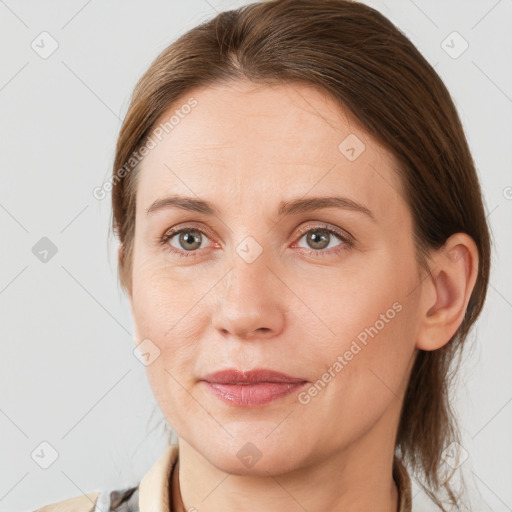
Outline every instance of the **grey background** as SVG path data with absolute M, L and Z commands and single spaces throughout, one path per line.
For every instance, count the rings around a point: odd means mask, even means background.
M 0 203 L 0 309 L 1 313 L 0 404 L 0 511 L 27 511 L 48 503 L 95 490 L 135 485 L 166 446 L 166 433 L 148 383 L 144 366 L 133 356 L 133 328 L 127 299 L 121 294 L 116 277 L 116 240 L 109 238 L 110 198 L 99 201 L 91 194 L 110 174 L 117 134 L 134 84 L 156 55 L 179 35 L 220 11 L 250 3 L 227 1 L 46 1 L 0 0 L 0 150 L 1 172 Z M 390 18 L 414 42 L 440 75 L 455 99 L 480 175 L 495 245 L 488 301 L 470 341 L 474 348 L 465 361 L 455 404 L 463 427 L 463 447 L 469 456 L 460 468 L 473 495 L 474 510 L 512 511 L 512 384 L 511 359 L 512 278 L 508 267 L 512 254 L 510 230 L 512 215 L 512 0 L 435 1 L 429 0 L 377 1 L 367 2 Z M 443 41 L 456 30 L 470 45 L 457 59 L 443 49 Z M 43 263 L 32 250 L 46 236 L 58 250 Z M 414 511 L 426 510 L 426 498 L 413 481 Z M 51 462 L 52 449 L 41 442 L 49 443 L 59 456 L 46 470 L 39 465 Z M 59 44 L 55 52 L 43 59 L 39 53 L 51 50 L 52 38 Z M 454 40 L 452 52 L 461 48 L 461 40 Z

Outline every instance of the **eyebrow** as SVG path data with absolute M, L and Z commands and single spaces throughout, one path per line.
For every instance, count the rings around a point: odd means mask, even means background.
M 337 196 L 322 197 L 300 198 L 284 201 L 279 204 L 277 211 L 278 216 L 299 214 L 321 209 L 332 208 L 340 208 L 360 212 L 368 216 L 375 222 L 376 220 L 372 212 L 367 207 L 348 198 Z M 176 195 L 173 195 L 154 201 L 150 207 L 146 209 L 146 214 L 169 208 L 176 208 L 214 216 L 220 215 L 220 213 L 214 205 L 207 201 L 195 198 Z

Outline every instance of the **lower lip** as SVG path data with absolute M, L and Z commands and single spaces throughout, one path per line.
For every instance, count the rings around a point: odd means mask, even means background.
M 204 381 L 210 391 L 219 398 L 233 405 L 245 407 L 250 407 L 263 405 L 288 395 L 302 387 L 308 382 L 288 383 L 277 383 L 269 382 L 245 385 L 239 384 L 221 384 Z

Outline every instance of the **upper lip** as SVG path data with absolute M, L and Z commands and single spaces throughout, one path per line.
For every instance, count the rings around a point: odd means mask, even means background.
M 304 379 L 292 377 L 283 373 L 267 369 L 257 369 L 246 371 L 242 371 L 235 369 L 228 369 L 208 374 L 201 379 L 211 383 L 228 384 L 250 384 L 267 382 L 270 383 L 293 383 L 306 382 Z

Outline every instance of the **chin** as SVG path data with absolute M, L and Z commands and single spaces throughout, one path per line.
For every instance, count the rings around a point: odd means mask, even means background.
M 270 430 L 252 435 L 246 425 L 245 432 L 239 436 L 231 430 L 234 435 L 233 438 L 225 439 L 222 443 L 218 437 L 216 442 L 210 442 L 206 444 L 202 441 L 197 446 L 196 450 L 200 452 L 209 462 L 220 470 L 235 475 L 267 476 L 279 475 L 296 469 L 304 464 L 301 457 L 305 452 L 304 444 L 299 437 L 286 436 L 286 443 L 280 435 L 273 437 L 276 431 L 269 435 Z M 203 441 L 209 436 L 202 436 Z M 275 422 L 272 427 L 275 429 Z
M 234 475 L 262 477 L 277 476 L 294 470 L 300 463 L 299 461 L 290 460 L 287 456 L 279 452 L 275 452 L 271 453 L 267 451 L 261 452 L 261 458 L 251 463 L 248 459 L 251 455 L 245 455 L 241 461 L 236 453 L 228 453 L 223 450 L 217 454 L 213 453 L 210 462 L 221 471 Z

